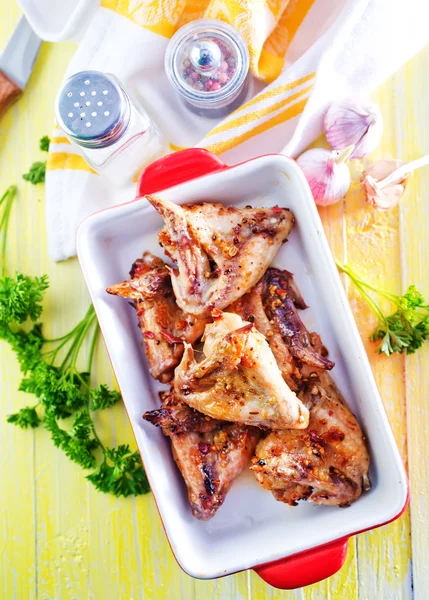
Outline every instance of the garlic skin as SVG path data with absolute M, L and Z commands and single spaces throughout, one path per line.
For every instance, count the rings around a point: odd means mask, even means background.
M 385 160 L 380 160 L 370 165 L 363 173 L 361 179 L 361 184 L 367 203 L 381 210 L 387 210 L 394 207 L 400 200 L 405 190 L 409 173 L 398 178 L 386 185 L 382 185 L 384 180 L 402 165 L 407 164 L 403 161 L 395 159 L 387 159 Z
M 331 150 L 319 148 L 311 149 L 305 152 L 297 159 L 297 163 L 302 169 L 311 189 L 316 204 L 320 206 L 324 206 L 336 203 L 344 197 L 349 189 L 351 180 L 350 172 L 345 162 L 352 152 L 354 147 L 350 146 L 343 151 Z
M 368 102 L 362 103 L 358 103 L 350 99 L 345 100 L 333 103 L 329 108 L 325 115 L 324 122 L 324 130 L 327 141 L 333 149 L 343 149 L 353 144 L 355 148 L 350 158 L 361 158 L 370 153 L 376 148 L 380 141 L 383 128 L 383 121 L 381 113 L 377 105 Z

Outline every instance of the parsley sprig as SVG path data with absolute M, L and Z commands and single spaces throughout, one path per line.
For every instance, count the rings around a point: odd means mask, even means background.
M 370 337 L 371 341 L 378 342 L 377 347 L 378 352 L 389 356 L 394 353 L 403 353 L 412 354 L 424 344 L 429 338 L 429 307 L 420 291 L 414 285 L 410 285 L 404 294 L 400 296 L 376 287 L 366 282 L 348 265 L 343 265 L 337 262 L 338 268 L 350 278 L 359 290 L 361 294 L 377 317 L 378 323 Z M 397 308 L 393 313 L 386 315 L 378 304 L 366 290 L 370 290 L 390 301 Z
M 39 319 L 42 313 L 42 303 L 49 284 L 47 276 L 30 277 L 18 272 L 14 277 L 6 276 L 5 257 L 7 226 L 16 189 L 11 186 L 0 200 L 0 241 L 2 249 L 2 276 L 0 280 L 0 339 L 7 341 L 17 357 L 23 377 L 19 389 L 35 397 L 35 403 L 8 416 L 7 421 L 24 429 L 42 426 L 50 433 L 53 443 L 65 453 L 68 458 L 86 470 L 93 471 L 86 478 L 100 491 L 120 496 L 139 495 L 150 491 L 139 453 L 131 451 L 128 445 L 120 445 L 115 448 L 106 447 L 98 435 L 93 417 L 95 411 L 107 409 L 115 405 L 121 398 L 120 394 L 103 384 L 93 387 L 91 383 L 91 372 L 99 332 L 99 328 L 93 306 L 89 307 L 83 319 L 70 331 L 61 337 L 50 340 L 44 337 Z M 86 370 L 81 370 L 83 348 L 87 339 L 90 340 L 89 355 Z
M 46 161 L 35 161 L 30 167 L 28 173 L 23 174 L 23 179 L 33 184 L 34 185 L 45 182 L 46 170 Z M 50 139 L 48 136 L 44 136 L 40 139 L 39 146 L 41 151 L 45 152 L 49 152 Z

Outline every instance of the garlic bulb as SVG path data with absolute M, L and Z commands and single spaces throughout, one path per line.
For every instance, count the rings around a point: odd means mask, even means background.
M 305 152 L 297 159 L 297 163 L 302 169 L 311 189 L 316 204 L 323 206 L 332 204 L 338 201 L 344 197 L 349 189 L 350 185 L 350 172 L 345 162 L 349 157 L 353 151 L 354 146 L 350 146 L 342 151 L 330 150 L 318 148 L 312 149 Z
M 381 160 L 374 163 L 368 167 L 366 171 L 362 174 L 361 181 L 362 188 L 366 197 L 366 201 L 371 205 L 381 210 L 387 210 L 395 206 L 401 198 L 405 190 L 408 178 L 412 171 L 429 164 L 429 154 L 409 163 L 395 159 Z
M 333 103 L 326 113 L 324 121 L 324 129 L 327 140 L 332 148 L 341 150 L 352 144 L 355 146 L 351 158 L 360 158 L 372 152 L 377 146 L 381 138 L 383 125 L 382 116 L 378 106 L 370 103 L 359 104 L 351 100 L 347 99 L 342 101 Z
M 406 176 L 398 179 L 392 183 L 384 187 L 380 185 L 385 178 L 396 170 L 404 162 L 394 159 L 382 160 L 376 162 L 369 166 L 367 170 L 363 172 L 361 179 L 361 183 L 367 202 L 371 205 L 381 210 L 387 210 L 393 207 L 398 203 L 404 192 L 406 184 Z

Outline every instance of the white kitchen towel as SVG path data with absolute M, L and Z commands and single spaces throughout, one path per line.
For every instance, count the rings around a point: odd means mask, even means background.
M 332 100 L 365 95 L 403 64 L 429 41 L 429 0 L 264 0 L 102 0 L 100 6 L 94 7 L 94 0 L 79 0 L 80 13 L 84 2 L 91 2 L 91 18 L 74 23 L 74 35 L 79 45 L 65 76 L 84 69 L 94 69 L 116 74 L 127 88 L 136 95 L 163 132 L 173 150 L 198 145 L 220 155 L 230 165 L 264 153 L 279 152 L 295 157 L 321 133 L 323 115 Z M 241 32 L 249 47 L 253 83 L 247 102 L 220 123 L 194 115 L 183 106 L 170 87 L 163 69 L 164 53 L 170 37 L 185 22 L 201 17 L 219 18 L 230 23 Z M 46 180 L 46 204 L 49 250 L 54 261 L 75 255 L 75 232 L 83 218 L 100 209 L 134 198 L 133 185 L 117 190 L 104 177 L 93 173 L 67 139 L 56 129 L 51 143 Z M 35 28 L 40 31 L 40 21 L 45 0 L 39 0 L 37 15 L 28 8 L 31 0 L 20 0 Z M 49 30 L 43 30 L 44 37 L 50 38 Z

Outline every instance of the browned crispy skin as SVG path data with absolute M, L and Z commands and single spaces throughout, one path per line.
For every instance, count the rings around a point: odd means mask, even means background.
M 168 256 L 177 263 L 177 269 L 172 270 L 172 282 L 178 305 L 185 311 L 202 317 L 210 315 L 212 309 L 222 310 L 249 290 L 262 276 L 294 225 L 294 217 L 288 209 L 276 207 L 270 208 L 250 208 L 238 209 L 234 207 L 208 203 L 180 206 L 166 200 L 152 196 L 147 196 L 148 200 L 164 219 L 165 226 L 159 235 L 160 242 Z
M 312 382 L 307 382 L 299 396 L 310 410 L 310 421 L 308 429 L 304 431 L 274 431 L 258 444 L 251 468 L 263 487 L 272 491 L 276 499 L 293 505 L 301 498 L 317 504 L 348 506 L 358 498 L 364 490 L 369 489 L 368 469 L 369 465 L 369 457 L 361 429 L 356 419 L 345 404 L 341 395 L 329 375 L 325 372 Z
M 303 309 L 307 308 L 293 280 L 292 274 L 285 270 L 270 268 L 263 279 L 262 302 L 267 316 L 273 323 L 288 347 L 293 357 L 311 367 L 330 370 L 334 367 L 334 363 L 315 350 L 311 344 L 310 335 L 298 314 L 297 308 Z
M 321 343 L 318 334 L 308 332 L 300 318 L 297 309 L 303 309 L 307 307 L 294 282 L 292 274 L 285 270 L 270 268 L 256 286 L 248 293 L 231 306 L 229 310 L 254 323 L 258 330 L 266 336 L 284 378 L 291 389 L 298 390 L 302 384 L 303 377 L 310 373 L 333 368 L 334 363 L 327 358 L 327 351 Z
M 175 367 L 180 363 L 184 349 L 183 342 L 193 343 L 202 336 L 207 319 L 203 320 L 185 313 L 176 304 L 171 282 L 170 273 L 162 260 L 154 256 L 149 252 L 145 252 L 142 258 L 135 261 L 130 272 L 131 279 L 107 288 L 108 293 L 121 296 L 133 300 L 140 328 L 144 339 L 151 375 L 162 382 L 169 382 L 173 377 Z
M 162 408 L 144 413 L 143 418 L 162 429 L 163 433 L 171 439 L 173 456 L 188 488 L 188 493 L 193 515 L 200 520 L 211 519 L 222 504 L 233 482 L 247 464 L 253 454 L 260 434 L 258 429 L 237 424 L 212 419 L 175 400 L 174 392 L 162 394 Z
M 340 393 L 327 371 L 335 365 L 330 360 L 318 334 L 308 332 L 298 314 L 297 309 L 307 308 L 289 272 L 270 268 L 255 288 L 228 309 L 253 322 L 257 328 L 266 336 L 284 377 L 291 388 L 299 391 L 298 396 L 311 413 L 308 429 L 301 431 L 295 430 L 273 431 L 263 440 L 259 442 L 251 467 L 262 487 L 271 490 L 277 500 L 294 505 L 301 499 L 320 504 L 347 506 L 358 498 L 364 490 L 369 489 L 368 469 L 369 457 L 361 429 L 356 419 L 346 405 Z
M 284 381 L 266 339 L 256 329 L 254 324 L 244 322 L 237 314 L 225 313 L 218 314 L 214 322 L 206 327 L 204 336 L 205 340 L 202 359 L 197 363 L 192 346 L 186 345 L 181 363 L 175 370 L 174 386 L 176 397 L 197 410 L 214 418 L 264 428 L 276 428 L 280 429 L 295 428 L 304 429 L 308 423 L 308 411 Z

